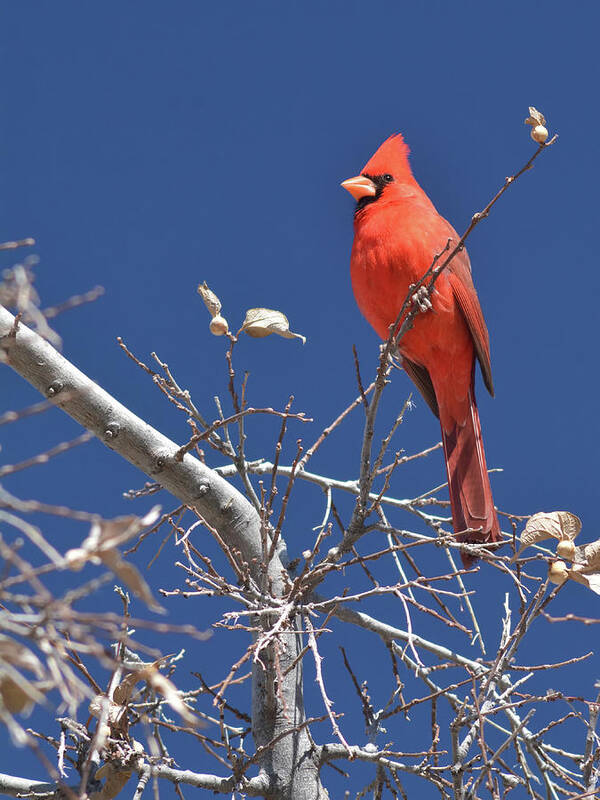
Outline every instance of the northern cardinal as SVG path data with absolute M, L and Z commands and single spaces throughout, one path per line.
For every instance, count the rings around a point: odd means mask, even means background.
M 438 277 L 430 298 L 432 309 L 415 317 L 413 327 L 404 334 L 398 345 L 404 368 L 440 421 L 448 480 L 454 531 L 459 541 L 477 543 L 498 541 L 501 537 L 487 470 L 478 411 L 474 391 L 475 359 L 479 362 L 486 387 L 493 396 L 488 333 L 472 278 L 468 255 L 464 249 L 456 255 Z M 354 239 L 351 257 L 351 274 L 354 293 L 360 310 L 381 338 L 386 340 L 412 285 L 418 282 L 450 239 L 456 244 L 460 238 L 452 227 L 439 213 L 413 176 L 408 159 L 409 149 L 400 133 L 387 139 L 370 159 L 359 176 L 344 181 L 342 185 L 357 201 L 354 219 Z M 462 552 L 464 566 L 470 565 L 474 559 Z

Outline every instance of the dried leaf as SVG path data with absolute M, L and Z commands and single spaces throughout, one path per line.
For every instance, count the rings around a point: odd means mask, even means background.
M 9 664 L 23 668 L 33 673 L 39 678 L 43 677 L 44 671 L 42 664 L 36 655 L 30 650 L 22 644 L 6 636 L 0 636 L 0 665 Z
M 145 528 L 154 523 L 158 518 L 160 511 L 160 506 L 156 505 L 144 517 L 140 518 L 133 515 L 120 517 L 110 520 L 102 520 L 98 523 L 94 523 L 87 540 L 81 546 L 85 548 L 88 542 L 93 549 L 97 547 L 106 548 L 111 548 L 119 546 L 130 540 Z
M 569 512 L 563 511 L 554 511 L 552 512 L 540 512 L 532 516 L 527 522 L 525 529 L 525 533 L 543 533 L 545 538 L 553 537 L 559 540 L 567 539 L 574 540 L 581 530 L 581 521 L 577 516 Z
M 89 534 L 80 547 L 67 551 L 64 561 L 66 568 L 80 570 L 87 561 L 98 564 L 102 563 L 114 572 L 136 596 L 140 597 L 152 610 L 164 613 L 164 609 L 154 599 L 147 583 L 135 566 L 123 560 L 117 548 L 139 534 L 142 530 L 155 522 L 160 512 L 160 506 L 155 506 L 142 518 L 131 515 L 108 520 L 101 520 L 93 523 Z
M 5 708 L 12 714 L 23 712 L 27 712 L 35 703 L 37 699 L 35 689 L 29 680 L 20 675 L 19 683 L 5 675 L 0 677 L 0 697 Z
M 45 697 L 41 689 L 43 685 L 38 681 L 32 681 L 20 671 L 25 670 L 40 680 L 44 675 L 44 669 L 38 658 L 27 648 L 21 644 L 3 635 L 0 639 L 0 696 L 7 710 L 11 713 L 27 712 L 36 703 L 44 703 Z
M 115 702 L 124 705 L 126 705 L 129 701 L 137 683 L 143 679 L 140 676 L 141 669 L 136 671 L 130 672 L 113 691 L 113 698 Z
M 525 120 L 525 124 L 527 124 L 535 127 L 539 125 L 545 126 L 546 122 L 544 115 L 534 107 L 529 107 L 529 112 L 530 116 Z
M 91 800 L 111 800 L 118 796 L 129 780 L 132 774 L 132 770 L 124 769 L 119 769 L 109 762 L 105 762 L 95 773 L 95 778 L 101 780 L 106 780 L 100 791 L 92 792 L 89 796 Z
M 197 290 L 205 304 L 205 305 L 212 317 L 219 315 L 222 305 L 215 293 L 210 290 L 205 280 L 202 284 L 199 284 Z
M 256 338 L 262 338 L 274 333 L 288 339 L 297 338 L 301 340 L 303 344 L 307 341 L 305 336 L 291 332 L 289 328 L 289 322 L 286 316 L 280 311 L 264 308 L 252 308 L 247 311 L 245 319 L 240 330 L 245 332 L 250 336 Z
M 564 561 L 558 560 L 551 563 L 549 570 L 549 579 L 556 584 L 562 584 L 568 579 L 573 580 L 585 586 L 595 593 L 600 595 L 600 540 L 588 545 L 576 548 L 575 559 L 577 563 L 573 563 L 572 569 L 567 567 Z M 589 559 L 584 556 L 587 551 Z
M 190 724 L 195 724 L 196 720 L 190 711 L 183 702 L 174 684 L 156 669 L 152 669 L 147 675 L 146 678 L 152 687 L 163 696 L 168 704 L 185 720 Z
M 574 540 L 580 532 L 582 528 L 582 522 L 578 516 L 570 512 L 554 512 L 559 515 L 562 533 L 563 533 L 563 538 L 567 538 L 571 540 Z
M 101 520 L 93 523 L 87 537 L 78 548 L 68 551 L 65 558 L 67 568 L 80 569 L 87 560 L 95 560 L 98 564 L 99 551 L 113 548 L 125 543 L 135 536 L 146 527 L 154 523 L 159 516 L 160 506 L 155 506 L 142 518 L 132 515 L 119 517 L 109 520 Z
M 581 530 L 581 522 L 577 516 L 569 512 L 563 511 L 555 511 L 553 512 L 540 512 L 530 517 L 520 538 L 521 545 L 513 560 L 527 547 L 550 538 L 561 540 L 573 540 Z
M 145 602 L 149 608 L 158 613 L 166 613 L 164 608 L 155 600 L 149 586 L 135 565 L 124 560 L 117 549 L 112 549 L 108 550 L 100 550 L 99 556 L 103 564 L 109 568 L 134 594 Z
M 116 702 L 126 705 L 129 701 L 136 685 L 141 681 L 145 681 L 151 685 L 154 690 L 163 695 L 167 703 L 189 723 L 197 726 L 199 722 L 193 715 L 183 702 L 174 684 L 167 678 L 161 674 L 158 667 L 165 659 L 160 659 L 152 663 L 143 664 L 140 668 L 132 670 L 120 684 L 114 690 L 113 697 Z
M 586 586 L 596 594 L 600 594 L 600 572 L 595 572 L 590 574 L 580 571 L 580 567 L 576 566 L 571 570 L 569 570 L 569 578 L 570 578 Z
M 600 572 L 600 540 L 597 540 L 584 546 L 580 549 L 583 551 L 582 554 L 586 569 Z

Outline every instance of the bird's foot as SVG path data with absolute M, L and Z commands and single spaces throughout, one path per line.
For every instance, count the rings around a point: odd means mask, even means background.
M 389 347 L 389 351 L 388 355 L 390 360 L 395 358 L 399 359 L 401 357 L 396 343 L 394 341 Z M 388 347 L 388 343 L 386 342 L 379 345 L 379 351 L 380 357 L 384 352 Z
M 387 356 L 387 364 L 393 368 L 400 369 L 401 355 L 395 342 L 391 346 Z M 384 352 L 388 347 L 388 343 L 384 343 L 380 345 L 379 350 L 380 358 Z

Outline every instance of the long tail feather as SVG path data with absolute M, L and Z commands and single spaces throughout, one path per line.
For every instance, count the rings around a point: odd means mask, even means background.
M 501 537 L 499 522 L 495 511 L 486 463 L 478 411 L 472 388 L 469 394 L 470 412 L 463 427 L 456 425 L 450 433 L 446 433 L 442 426 L 442 435 L 445 455 L 454 531 L 459 541 L 477 543 L 500 541 Z M 463 564 L 468 568 L 476 559 L 465 553 L 461 553 Z

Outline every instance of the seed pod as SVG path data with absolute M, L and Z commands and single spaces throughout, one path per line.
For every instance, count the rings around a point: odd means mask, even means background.
M 210 330 L 213 335 L 220 336 L 226 334 L 228 331 L 228 324 L 225 318 L 218 314 L 213 317 L 209 325 Z
M 565 559 L 571 561 L 573 560 L 575 553 L 575 545 L 572 540 L 566 539 L 568 540 L 562 540 L 558 543 L 557 548 L 557 554 L 561 559 Z
M 548 137 L 548 130 L 542 125 L 538 125 L 533 127 L 531 133 L 531 138 L 539 144 L 545 143 Z
M 561 586 L 568 578 L 568 570 L 564 561 L 558 560 L 551 564 L 549 571 L 549 578 L 551 582 Z

